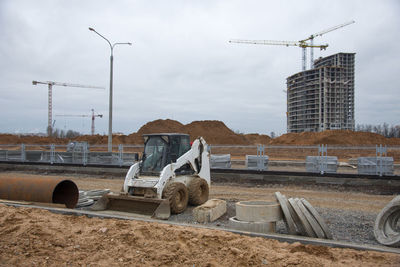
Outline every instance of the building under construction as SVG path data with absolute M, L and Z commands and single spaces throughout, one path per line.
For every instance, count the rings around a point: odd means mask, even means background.
M 343 129 L 354 130 L 355 126 L 354 113 L 354 73 L 355 53 L 339 53 L 324 58 L 320 58 L 314 61 L 314 68 L 293 75 L 287 78 L 287 132 L 318 132 L 330 129 Z

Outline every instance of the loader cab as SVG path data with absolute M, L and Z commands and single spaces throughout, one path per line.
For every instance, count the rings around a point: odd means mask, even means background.
M 175 133 L 162 133 L 160 134 L 147 134 L 143 135 L 144 139 L 144 150 L 140 172 L 143 175 L 159 175 L 163 168 L 170 163 L 174 162 L 191 148 L 190 143 L 190 139 L 189 135 L 185 134 Z

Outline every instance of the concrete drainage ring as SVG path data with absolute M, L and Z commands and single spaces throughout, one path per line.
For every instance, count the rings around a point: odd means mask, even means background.
M 275 222 L 281 220 L 283 217 L 282 211 L 279 203 L 275 202 L 271 202 L 260 200 L 255 200 L 251 201 L 242 201 L 236 203 L 236 219 L 240 221 L 253 222 Z
M 398 228 L 396 227 L 400 217 L 400 196 L 397 196 L 384 207 L 378 215 L 375 221 L 374 228 L 374 234 L 377 241 L 381 244 L 389 246 L 398 247 L 400 246 L 400 233 Z
M 232 217 L 229 219 L 229 223 L 233 229 L 250 232 L 261 233 L 266 233 L 275 232 L 276 230 L 276 222 L 255 222 L 241 221 L 236 218 L 237 217 Z

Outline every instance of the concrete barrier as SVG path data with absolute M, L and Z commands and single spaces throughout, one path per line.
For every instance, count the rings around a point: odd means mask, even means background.
M 227 209 L 226 205 L 226 201 L 219 199 L 212 199 L 210 200 L 209 200 L 203 204 L 193 209 L 193 215 L 196 221 L 200 223 L 211 222 L 215 221 L 216 220 L 226 213 Z
M 211 168 L 215 168 L 230 169 L 231 167 L 231 155 L 229 154 L 211 154 L 210 159 L 210 166 Z

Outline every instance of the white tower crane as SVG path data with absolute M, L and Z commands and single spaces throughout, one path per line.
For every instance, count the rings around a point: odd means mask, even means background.
M 50 137 L 52 133 L 52 88 L 54 85 L 61 86 L 88 88 L 99 89 L 104 89 L 106 88 L 102 87 L 87 85 L 75 84 L 67 83 L 63 83 L 51 81 L 42 82 L 38 81 L 32 81 L 32 84 L 35 85 L 40 84 L 44 84 L 48 85 L 48 125 L 47 132 Z
M 253 44 L 272 45 L 297 46 L 302 48 L 302 71 L 306 70 L 306 49 L 307 47 L 311 48 L 310 53 L 310 58 L 311 62 L 310 67 L 313 68 L 313 63 L 314 59 L 313 48 L 320 48 L 320 50 L 325 50 L 328 46 L 328 44 L 322 45 L 314 45 L 314 38 L 335 30 L 346 26 L 350 24 L 355 23 L 355 21 L 352 21 L 338 25 L 317 33 L 311 35 L 307 38 L 303 40 L 297 41 L 283 41 L 261 40 L 249 40 L 233 39 L 228 42 L 235 43 Z
M 81 115 L 77 115 L 61 114 L 55 115 L 58 117 L 91 117 L 91 135 L 94 135 L 95 133 L 95 117 L 103 118 L 102 117 L 104 116 L 101 114 L 95 114 L 94 109 L 91 109 L 92 113 L 91 115 L 85 115 L 87 114 Z

